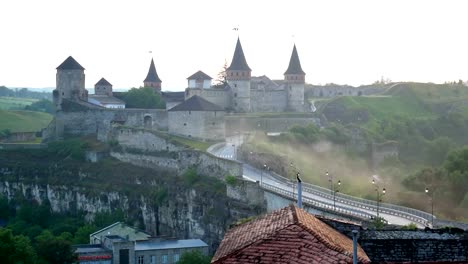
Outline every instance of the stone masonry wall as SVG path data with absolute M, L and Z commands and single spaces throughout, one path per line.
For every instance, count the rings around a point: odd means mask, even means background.
M 233 184 L 227 184 L 227 196 L 234 199 L 247 204 L 261 206 L 266 206 L 266 202 L 263 189 L 260 188 L 258 182 L 254 182 L 238 179 L 237 183 Z
M 257 90 L 251 89 L 251 104 L 252 112 L 281 112 L 286 110 L 287 106 L 287 95 L 286 91 L 282 90 L 266 90 L 262 89 Z

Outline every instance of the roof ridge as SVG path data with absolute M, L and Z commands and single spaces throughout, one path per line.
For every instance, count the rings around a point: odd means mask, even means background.
M 298 218 L 298 220 L 297 224 L 306 230 L 313 235 L 316 239 L 322 243 L 327 247 L 330 249 L 337 251 L 347 256 L 352 257 L 353 257 L 353 252 L 349 252 L 343 247 L 333 245 L 318 232 L 310 227 Z M 341 236 L 345 237 L 346 239 L 350 239 L 348 238 L 319 219 L 312 215 L 308 214 L 310 216 L 311 216 L 322 224 L 328 227 L 334 231 Z M 363 262 L 368 260 L 362 257 L 361 258 L 359 250 L 358 251 L 358 260 L 363 261 Z M 299 209 L 304 211 L 305 212 L 304 210 L 294 206 L 294 213 L 296 216 Z

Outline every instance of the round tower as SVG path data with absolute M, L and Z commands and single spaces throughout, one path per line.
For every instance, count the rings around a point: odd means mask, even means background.
M 233 58 L 231 64 L 226 71 L 227 76 L 226 77 L 227 82 L 231 88 L 232 94 L 232 100 L 231 106 L 235 112 L 251 112 L 250 96 L 251 70 L 246 61 L 242 47 L 239 38 L 238 38 Z
M 302 69 L 297 51 L 297 50 L 295 45 L 294 45 L 288 68 L 284 74 L 284 78 L 287 92 L 287 107 L 289 111 L 294 111 L 301 112 L 305 111 L 304 102 L 305 73 Z
M 53 92 L 53 98 L 57 108 L 59 109 L 63 99 L 76 100 L 80 100 L 87 101 L 88 92 L 85 88 L 85 79 L 84 68 L 70 55 L 64 62 L 57 67 L 56 80 L 56 88 Z

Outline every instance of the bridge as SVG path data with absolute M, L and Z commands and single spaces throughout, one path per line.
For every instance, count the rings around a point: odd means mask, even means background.
M 385 219 L 389 224 L 402 225 L 413 223 L 420 227 L 431 226 L 432 215 L 426 212 L 411 208 L 387 203 L 378 203 L 375 201 L 352 196 L 341 193 L 332 194 L 330 190 L 319 186 L 303 182 L 303 204 L 315 209 L 337 215 L 342 215 L 365 220 L 370 220 L 376 217 L 378 209 L 379 216 Z M 243 165 L 243 176 L 245 180 L 258 181 L 261 188 L 267 191 L 278 195 L 292 201 L 297 201 L 296 186 L 296 182 L 270 171 L 262 171 L 245 163 Z M 236 159 L 236 147 L 240 144 L 232 144 L 222 143 L 208 149 L 211 154 L 228 159 Z

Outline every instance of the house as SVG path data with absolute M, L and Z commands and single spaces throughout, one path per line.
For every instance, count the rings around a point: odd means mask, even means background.
M 169 264 L 177 263 L 183 253 L 196 250 L 208 256 L 208 245 L 200 239 L 184 239 L 162 238 L 155 238 L 144 232 L 120 222 L 117 222 L 90 235 L 90 244 L 84 245 L 74 245 L 75 252 L 78 256 L 78 263 L 83 264 L 152 264 L 160 263 Z
M 178 135 L 206 140 L 217 140 L 224 139 L 225 133 L 224 109 L 217 105 L 210 102 L 199 96 L 192 96 L 187 100 L 180 104 L 168 110 L 168 119 L 169 133 Z
M 227 263 L 231 264 L 238 263 L 318 263 L 322 264 L 333 263 L 353 263 L 353 244 L 352 240 L 305 211 L 293 205 L 277 210 L 257 219 L 233 228 L 227 232 L 213 258 L 211 263 L 216 264 Z M 370 263 L 370 259 L 358 244 L 357 255 L 359 263 Z

